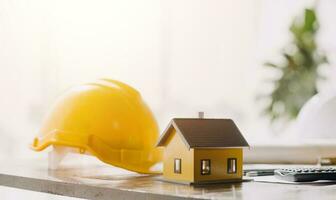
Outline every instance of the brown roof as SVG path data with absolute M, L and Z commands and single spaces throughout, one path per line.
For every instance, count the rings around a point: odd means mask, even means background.
M 235 124 L 231 119 L 211 119 L 189 118 L 191 119 L 173 118 L 170 123 L 158 141 L 157 146 L 164 146 L 164 144 L 169 135 L 171 129 L 174 128 L 184 141 L 188 148 L 207 147 L 240 147 L 249 146 L 247 142 L 242 135 L 238 128 Z

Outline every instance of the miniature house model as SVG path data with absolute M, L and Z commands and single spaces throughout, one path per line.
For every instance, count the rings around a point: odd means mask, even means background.
M 191 184 L 217 182 L 238 181 L 242 180 L 242 165 L 243 161 L 242 148 L 248 146 L 248 144 L 233 121 L 230 119 L 213 119 L 195 118 L 183 119 L 174 118 L 170 123 L 160 138 L 157 145 L 164 147 L 163 176 L 164 180 Z

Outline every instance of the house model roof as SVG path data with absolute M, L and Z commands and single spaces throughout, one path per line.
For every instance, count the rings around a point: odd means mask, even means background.
M 214 147 L 218 148 L 223 147 L 242 147 L 249 146 L 247 142 L 242 135 L 238 128 L 235 124 L 231 119 L 215 119 L 193 118 L 173 118 L 170 123 L 158 141 L 157 146 L 164 146 L 165 142 L 174 128 L 178 134 L 179 134 L 184 142 L 188 148 Z

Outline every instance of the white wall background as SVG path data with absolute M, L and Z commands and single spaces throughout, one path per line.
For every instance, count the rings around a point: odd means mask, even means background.
M 80 82 L 105 77 L 121 80 L 134 86 L 140 91 L 157 117 L 162 130 L 171 117 L 194 117 L 199 110 L 204 110 L 208 116 L 231 117 L 248 123 L 248 103 L 253 95 L 251 90 L 255 85 L 254 77 L 245 72 L 252 71 L 256 33 L 257 11 L 253 2 L 237 1 L 194 1 L 190 0 L 178 1 L 157 1 L 153 0 L 137 1 L 133 0 L 119 1 L 41 1 L 26 1 L 20 0 L 14 1 L 0 0 L 0 28 L 0 42 L 1 90 L 6 91 L 0 101 L 1 112 L 6 114 L 0 117 L 1 134 L 14 144 L 2 147 L 3 151 L 15 150 L 17 155 L 28 156 L 27 145 L 36 133 L 40 125 L 43 115 L 55 97 L 67 88 Z
M 0 157 L 26 157 L 37 156 L 26 147 L 37 132 L 44 114 L 55 97 L 67 88 L 75 84 L 103 77 L 121 80 L 137 88 L 151 107 L 159 122 L 161 131 L 172 117 L 195 117 L 198 110 L 205 111 L 207 117 L 229 117 L 234 119 L 248 138 L 259 138 L 271 135 L 265 119 L 260 116 L 260 107 L 256 105 L 255 96 L 268 88 L 262 81 L 269 74 L 260 66 L 264 61 L 275 58 L 281 47 L 289 40 L 288 27 L 293 17 L 307 5 L 311 5 L 313 1 L 303 0 L 298 1 L 246 0 L 140 0 L 102 0 L 98 1 L 88 0 L 35 0 L 31 1 L 19 0 L 0 0 L 0 112 Z M 336 61 L 336 26 L 334 22 L 336 5 L 334 0 L 320 0 L 318 8 L 321 25 L 320 43 L 329 54 L 332 66 Z M 336 88 L 336 78 L 332 79 L 321 88 Z M 323 72 L 336 77 L 335 67 L 327 67 Z
M 268 74 L 261 66 L 262 61 L 275 58 L 281 47 L 289 40 L 288 27 L 293 17 L 307 5 L 311 5 L 312 1 L 282 1 L 258 0 L 254 1 L 190 0 L 158 1 L 154 0 L 96 1 L 63 0 L 59 1 L 43 0 L 28 1 L 20 0 L 0 0 L 0 89 L 2 93 L 0 100 L 0 133 L 6 142 L 0 146 L 0 153 L 15 151 L 17 155 L 28 156 L 27 145 L 38 130 L 44 114 L 55 97 L 69 87 L 78 83 L 105 77 L 121 80 L 134 86 L 140 91 L 154 112 L 162 130 L 171 117 L 194 117 L 199 110 L 205 111 L 207 117 L 230 117 L 236 121 L 247 137 L 259 137 L 269 134 L 266 120 L 260 117 L 260 107 L 256 106 L 255 96 L 268 88 L 262 82 Z M 329 54 L 332 66 L 335 62 L 336 42 L 333 37 L 336 32 L 336 26 L 333 22 L 335 2 L 330 0 L 319 1 L 318 9 L 321 22 L 321 45 Z M 328 67 L 324 70 L 329 74 L 334 74 L 335 68 Z M 336 84 L 327 83 L 325 87 L 332 87 Z

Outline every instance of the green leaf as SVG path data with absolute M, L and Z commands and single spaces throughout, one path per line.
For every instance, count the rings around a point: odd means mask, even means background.
M 279 68 L 279 66 L 275 64 L 269 62 L 266 62 L 265 64 L 264 62 L 264 66 L 275 68 Z
M 304 29 L 306 31 L 315 31 L 315 23 L 317 19 L 316 18 L 315 11 L 312 9 L 306 9 L 305 12 Z

